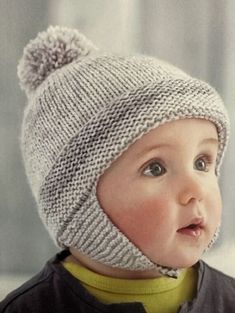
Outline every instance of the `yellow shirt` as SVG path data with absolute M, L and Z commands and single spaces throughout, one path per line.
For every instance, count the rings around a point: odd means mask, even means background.
M 197 279 L 197 271 L 193 267 L 182 271 L 178 279 L 163 277 L 151 279 L 121 279 L 104 276 L 96 273 L 80 265 L 66 261 L 61 264 L 76 278 L 77 278 L 86 289 L 101 302 L 107 304 L 111 303 L 130 302 L 142 302 L 147 313 L 176 313 L 182 303 L 193 299 L 196 293 Z

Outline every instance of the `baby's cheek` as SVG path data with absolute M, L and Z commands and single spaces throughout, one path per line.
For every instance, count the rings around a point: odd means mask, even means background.
M 211 196 L 208 201 L 211 201 L 207 204 L 208 212 L 208 222 L 214 223 L 217 225 L 219 224 L 221 220 L 222 208 L 222 203 L 221 194 L 219 188 L 219 186 L 217 186 L 213 188 L 210 194 L 211 194 Z
M 115 222 L 118 227 L 131 241 L 137 245 L 140 249 L 147 248 L 151 245 L 157 240 L 161 240 L 162 230 L 165 223 L 168 217 L 168 206 L 165 200 L 157 199 L 149 199 L 141 203 L 136 202 L 134 207 L 130 207 L 128 208 L 118 216 L 114 217 Z

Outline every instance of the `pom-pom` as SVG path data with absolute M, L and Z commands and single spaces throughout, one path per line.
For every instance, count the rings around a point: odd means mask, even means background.
M 24 49 L 23 56 L 18 65 L 18 76 L 20 80 L 20 87 L 28 94 L 35 90 L 48 76 L 57 69 L 80 58 L 90 54 L 90 52 L 98 49 L 88 39 L 77 30 L 64 27 L 54 26 L 50 26 L 46 31 L 39 33 L 37 37 L 29 42 L 28 44 Z

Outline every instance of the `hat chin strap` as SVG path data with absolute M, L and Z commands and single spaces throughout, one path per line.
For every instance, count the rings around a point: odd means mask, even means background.
M 162 266 L 160 265 L 156 265 L 157 267 L 158 272 L 164 276 L 167 276 L 173 278 L 178 278 L 181 272 L 181 269 L 177 269 L 169 267 Z

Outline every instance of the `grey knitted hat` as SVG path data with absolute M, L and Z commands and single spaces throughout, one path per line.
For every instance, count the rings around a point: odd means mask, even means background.
M 38 206 L 40 216 L 52 237 L 59 247 L 74 247 L 94 260 L 107 265 L 124 269 L 137 270 L 157 269 L 162 273 L 171 276 L 177 275 L 177 271 L 154 263 L 137 248 L 112 222 L 99 205 L 96 195 L 96 185 L 101 174 L 131 144 L 150 130 L 169 121 L 187 118 L 200 118 L 209 120 L 216 125 L 219 139 L 219 149 L 216 169 L 218 174 L 228 138 L 229 121 L 221 99 L 215 90 L 207 84 L 186 74 L 180 70 L 156 58 L 140 55 L 123 56 L 99 52 L 95 46 L 76 30 L 58 27 L 49 27 L 47 31 L 41 33 L 25 47 L 23 56 L 17 68 L 21 86 L 26 92 L 29 104 L 25 108 L 20 141 L 27 176 Z

